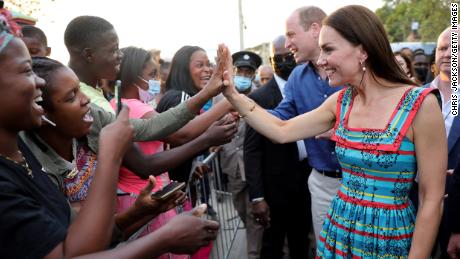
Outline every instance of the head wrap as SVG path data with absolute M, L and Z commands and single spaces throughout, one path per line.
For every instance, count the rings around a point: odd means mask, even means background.
M 21 35 L 21 30 L 19 26 L 16 22 L 13 21 L 11 14 L 7 9 L 1 8 L 0 11 L 0 53 L 4 50 L 10 41 L 15 37 L 20 37 Z

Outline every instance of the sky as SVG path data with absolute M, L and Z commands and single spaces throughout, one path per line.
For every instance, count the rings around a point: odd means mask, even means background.
M 52 48 L 51 57 L 66 63 L 68 58 L 63 39 L 65 28 L 72 19 L 81 15 L 94 15 L 104 18 L 113 24 L 120 40 L 120 47 L 135 46 L 147 49 L 160 49 L 162 58 L 170 59 L 179 48 L 185 45 L 197 45 L 207 50 L 209 56 L 213 57 L 219 43 L 227 44 L 232 52 L 240 50 L 238 10 L 238 0 L 131 0 L 127 1 L 109 0 L 60 0 L 44 1 L 37 24 L 47 35 L 49 44 Z M 383 5 L 382 0 L 334 0 L 322 1 L 300 0 L 241 0 L 244 20 L 246 27 L 244 31 L 244 48 L 251 47 L 270 41 L 279 35 L 284 34 L 285 20 L 296 8 L 308 5 L 315 5 L 321 8 L 328 14 L 343 6 L 351 4 L 358 4 L 363 5 L 374 11 Z

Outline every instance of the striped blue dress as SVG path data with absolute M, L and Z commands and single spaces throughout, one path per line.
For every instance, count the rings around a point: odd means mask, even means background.
M 333 139 L 336 143 L 336 152 L 343 171 L 343 177 L 342 184 L 328 211 L 319 239 L 317 251 L 317 258 L 406 258 L 409 252 L 415 224 L 415 211 L 408 197 L 417 169 L 414 144 L 405 137 L 406 133 L 414 118 L 424 98 L 432 89 L 413 87 L 405 92 L 393 113 L 385 129 L 374 129 L 352 128 L 348 127 L 348 119 L 353 103 L 353 95 L 351 87 L 343 89 L 339 95 L 337 106 L 337 117 Z

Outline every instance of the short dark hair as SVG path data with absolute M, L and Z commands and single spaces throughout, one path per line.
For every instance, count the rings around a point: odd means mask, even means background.
M 40 28 L 30 25 L 26 25 L 22 27 L 22 31 L 23 37 L 34 38 L 38 39 L 40 42 L 42 44 L 47 47 L 47 45 L 48 47 L 47 38 L 45 34 Z
M 101 38 L 101 34 L 114 29 L 113 25 L 109 22 L 101 17 L 91 16 L 80 16 L 73 19 L 67 26 L 64 35 L 64 41 L 67 48 L 69 52 L 74 51 L 80 51 L 87 47 L 93 47 L 96 42 Z
M 382 23 L 376 15 L 366 7 L 357 5 L 348 5 L 337 10 L 330 15 L 323 21 L 323 25 L 329 26 L 336 30 L 340 35 L 353 45 L 357 46 L 361 45 L 366 52 L 368 57 L 365 64 L 372 75 L 385 79 L 393 83 L 399 83 L 416 85 L 404 72 L 397 62 L 390 45 L 386 32 Z
M 418 55 L 425 55 L 426 57 L 426 54 L 424 50 L 420 48 L 416 49 L 414 52 L 413 50 L 413 55 L 414 57 Z
M 168 76 L 165 84 L 166 90 L 175 89 L 173 90 L 183 91 L 191 96 L 195 95 L 198 91 L 196 86 L 194 84 L 190 74 L 190 68 L 189 68 L 191 57 L 196 51 L 205 51 L 201 47 L 195 46 L 184 46 L 176 52 L 171 62 L 170 72 Z
M 52 103 L 50 99 L 51 90 L 53 86 L 52 85 L 55 73 L 60 69 L 67 67 L 56 60 L 51 59 L 46 57 L 32 57 L 32 68 L 35 74 L 39 77 L 45 79 L 45 85 L 41 88 L 43 101 L 42 105 L 45 110 L 52 111 L 53 109 Z
M 122 49 L 123 57 L 121 62 L 120 69 L 118 79 L 121 80 L 121 84 L 122 88 L 131 85 L 139 78 L 137 77 L 141 75 L 146 63 L 152 58 L 151 53 L 144 49 L 130 46 Z

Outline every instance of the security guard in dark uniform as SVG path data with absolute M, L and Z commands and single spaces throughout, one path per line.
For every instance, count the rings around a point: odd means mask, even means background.
M 254 52 L 246 51 L 235 52 L 232 56 L 233 62 L 235 69 L 235 74 L 234 81 L 236 89 L 241 93 L 247 94 L 251 89 L 253 85 L 253 81 L 255 78 L 257 68 L 261 65 L 262 61 L 261 57 Z

